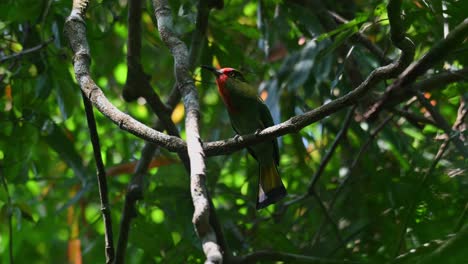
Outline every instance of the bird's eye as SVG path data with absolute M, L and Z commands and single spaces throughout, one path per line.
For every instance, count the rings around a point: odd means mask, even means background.
M 236 76 L 236 72 L 232 71 L 228 73 L 228 76 L 231 77 L 235 78 Z

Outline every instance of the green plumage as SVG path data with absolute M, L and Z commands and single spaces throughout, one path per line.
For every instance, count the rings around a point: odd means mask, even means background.
M 218 70 L 214 69 L 214 72 L 217 76 L 217 82 L 219 91 L 228 109 L 228 112 L 233 129 L 240 135 L 256 133 L 255 132 L 274 125 L 273 119 L 268 108 L 257 94 L 256 89 L 247 83 L 241 74 L 237 71 L 231 68 L 225 68 Z M 264 142 L 248 147 L 248 151 L 257 161 L 259 165 L 259 183 L 257 205 L 257 209 L 260 209 L 276 202 L 286 195 L 286 190 L 280 178 L 277 167 L 279 164 L 279 151 L 276 139 Z

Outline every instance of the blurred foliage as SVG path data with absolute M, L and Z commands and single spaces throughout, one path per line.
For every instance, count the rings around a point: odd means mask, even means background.
M 317 199 L 311 198 L 291 205 L 287 210 L 277 213 L 281 204 L 256 212 L 254 206 L 257 178 L 256 164 L 246 151 L 207 159 L 208 187 L 231 250 L 236 256 L 267 249 L 334 259 L 350 259 L 363 262 L 382 263 L 468 263 L 466 216 L 468 197 L 467 163 L 451 145 L 436 167 L 426 176 L 442 141 L 435 138 L 442 133 L 437 127 L 421 124 L 417 126 L 396 115 L 373 140 L 370 135 L 390 112 L 382 112 L 381 119 L 371 122 L 353 120 L 349 129 L 322 175 L 315 189 L 333 221 L 327 218 Z M 9 221 L 12 220 L 13 252 L 16 263 L 74 263 L 73 259 L 82 258 L 85 263 L 104 263 L 103 223 L 100 215 L 95 166 L 79 89 L 74 78 L 71 53 L 63 33 L 64 22 L 70 11 L 71 1 L 4 0 L 0 4 L 0 59 L 48 43 L 36 51 L 2 61 L 0 65 L 0 176 L 0 263 L 9 263 Z M 352 38 L 362 32 L 392 60 L 400 53 L 391 45 L 385 2 L 370 0 L 340 1 L 306 1 L 292 0 L 258 1 L 226 0 L 223 9 L 211 11 L 206 41 L 199 64 L 236 67 L 244 71 L 248 80 L 258 86 L 277 123 L 321 105 L 352 90 L 354 77 L 362 79 L 380 64 L 379 59 Z M 138 216 L 131 227 L 127 263 L 202 263 L 203 254 L 191 222 L 193 209 L 190 196 L 188 175 L 173 153 L 159 150 L 146 181 L 145 199 L 138 204 Z M 113 104 L 149 126 L 157 119 L 144 102 L 125 103 L 120 94 L 126 79 L 127 1 L 91 0 L 86 17 L 87 32 L 92 58 L 92 76 Z M 280 172 L 289 192 L 287 201 L 304 194 L 313 175 L 344 121 L 345 111 L 340 111 L 293 134 L 280 138 L 281 158 Z M 404 19 L 408 34 L 416 45 L 416 59 L 420 57 L 444 36 L 444 25 L 450 30 L 467 17 L 468 0 L 403 1 Z M 142 66 L 151 76 L 151 85 L 164 100 L 174 85 L 173 60 L 158 34 L 151 5 L 147 0 L 143 14 Z M 197 68 L 193 74 L 200 96 L 202 114 L 201 135 L 206 142 L 234 136 L 211 75 Z M 97 112 L 97 121 L 106 168 L 135 164 L 145 142 L 125 132 Z M 447 85 L 428 94 L 437 108 L 452 125 L 462 97 L 467 97 L 467 82 Z M 196 14 L 196 1 L 190 0 L 170 0 L 177 32 L 188 44 L 194 29 Z M 126 187 L 131 177 L 130 169 L 108 177 L 114 234 L 117 233 Z M 464 68 L 468 63 L 467 41 L 427 74 Z M 180 129 L 184 131 L 183 108 L 179 106 L 172 118 Z M 350 21 L 339 26 L 326 11 L 333 11 Z M 416 115 L 427 116 L 426 112 L 417 102 L 407 108 Z M 385 89 L 385 83 L 379 83 L 367 101 Z M 359 158 L 357 154 L 369 139 L 370 143 Z M 347 68 L 354 68 L 360 76 L 351 76 Z

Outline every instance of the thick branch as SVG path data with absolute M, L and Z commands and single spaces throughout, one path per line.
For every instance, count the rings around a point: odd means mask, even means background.
M 175 75 L 178 88 L 183 98 L 186 114 L 185 124 L 186 130 L 188 154 L 190 159 L 190 167 L 191 191 L 194 208 L 194 213 L 192 221 L 195 227 L 197 234 L 201 240 L 203 249 L 207 259 L 205 263 L 221 263 L 223 258 L 217 240 L 216 235 L 210 224 L 210 205 L 208 192 L 205 183 L 205 165 L 204 158 L 205 156 L 201 142 L 198 125 L 199 121 L 199 105 L 197 92 L 189 71 L 189 54 L 186 46 L 175 34 L 172 30 L 172 17 L 169 5 L 166 0 L 153 0 L 155 15 L 157 19 L 158 29 L 162 40 L 170 50 L 174 58 Z

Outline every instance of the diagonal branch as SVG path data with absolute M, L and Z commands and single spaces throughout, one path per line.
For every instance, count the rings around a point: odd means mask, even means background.
M 313 175 L 307 189 L 306 193 L 293 200 L 284 203 L 283 207 L 287 207 L 293 204 L 301 201 L 307 198 L 312 195 L 316 195 L 315 192 L 315 185 L 318 181 L 332 157 L 336 149 L 341 141 L 346 135 L 348 129 L 352 119 L 355 108 L 355 107 L 349 110 L 345 118 L 345 120 L 341 128 L 331 146 L 321 161 L 319 167 Z
M 85 35 L 85 27 L 84 22 L 80 16 L 73 12 L 67 20 L 65 32 L 70 39 L 71 46 L 75 53 L 74 61 L 75 73 L 81 88 L 87 96 L 100 112 L 117 124 L 120 128 L 148 141 L 161 146 L 171 151 L 181 152 L 186 150 L 185 142 L 179 138 L 166 135 L 148 127 L 119 110 L 109 102 L 99 87 L 94 83 L 89 74 L 89 49 Z M 233 138 L 226 140 L 212 142 L 204 144 L 204 149 L 206 156 L 221 155 L 233 152 L 253 144 L 257 144 L 272 138 L 291 133 L 297 132 L 304 127 L 324 118 L 329 115 L 355 103 L 379 81 L 389 78 L 399 71 L 402 66 L 406 64 L 408 58 L 412 58 L 412 51 L 407 52 L 403 52 L 399 59 L 394 63 L 375 69 L 357 88 L 345 95 L 304 114 L 296 116 L 280 124 L 265 129 L 259 133 L 242 136 L 244 140 L 240 142 Z M 193 83 L 191 79 L 187 81 Z
M 172 16 L 170 8 L 166 0 L 153 0 L 154 10 L 157 20 L 158 28 L 161 38 L 170 50 L 174 58 L 175 75 L 178 88 L 183 98 L 186 114 L 185 124 L 186 130 L 188 154 L 190 159 L 190 167 L 191 191 L 194 208 L 194 213 L 192 221 L 195 227 L 197 234 L 201 240 L 203 249 L 207 259 L 205 263 L 221 263 L 223 258 L 217 240 L 216 235 L 213 228 L 210 224 L 210 202 L 208 193 L 205 182 L 206 178 L 205 171 L 205 156 L 199 133 L 199 108 L 198 95 L 193 81 L 189 72 L 189 54 L 186 46 L 176 35 L 173 31 Z
M 5 61 L 16 58 L 24 56 L 24 55 L 38 51 L 45 47 L 55 39 L 52 37 L 50 38 L 44 42 L 38 45 L 24 50 L 20 52 L 5 56 L 0 58 L 0 63 L 2 63 Z
M 400 89 L 407 87 L 414 82 L 417 78 L 425 73 L 429 69 L 439 62 L 453 50 L 453 48 L 462 43 L 468 34 L 468 17 L 466 19 L 450 32 L 445 39 L 439 41 L 420 59 L 412 64 L 401 73 L 399 77 L 386 89 L 385 96 L 379 101 L 371 107 L 369 111 L 365 115 L 366 118 L 372 118 L 380 112 L 386 100 L 395 92 Z
M 87 122 L 88 126 L 94 154 L 94 158 L 96 163 L 97 171 L 97 177 L 101 208 L 102 215 L 104 223 L 105 237 L 105 245 L 106 263 L 109 264 L 114 261 L 114 255 L 113 234 L 109 202 L 108 197 L 108 193 L 106 173 L 101 154 L 100 144 L 92 105 L 82 92 L 82 97 L 85 108 Z
M 455 71 L 450 71 L 439 73 L 420 81 L 413 84 L 408 87 L 401 87 L 397 89 L 387 90 L 382 96 L 377 99 L 375 103 L 379 103 L 383 104 L 383 107 L 388 108 L 397 105 L 413 96 L 415 91 L 430 91 L 444 87 L 451 83 L 463 81 L 468 81 L 468 68 Z
M 205 155 L 210 156 L 228 154 L 246 147 L 255 144 L 283 135 L 296 132 L 305 127 L 359 101 L 377 82 L 393 77 L 406 64 L 413 53 L 409 45 L 400 45 L 402 49 L 407 47 L 408 51 L 402 53 L 400 57 L 396 62 L 376 69 L 357 87 L 347 94 L 328 103 L 301 115 L 295 116 L 284 122 L 265 129 L 256 134 L 242 135 L 243 141 L 238 141 L 233 138 L 225 140 L 210 142 L 203 144 Z M 120 111 L 109 102 L 100 89 L 89 76 L 89 49 L 85 36 L 84 22 L 80 16 L 72 12 L 66 23 L 66 33 L 70 40 L 72 48 L 75 53 L 75 73 L 81 88 L 99 111 L 123 129 L 141 138 L 175 152 L 186 151 L 186 144 L 179 138 L 163 134 L 146 126 Z M 396 82 L 399 86 L 409 84 L 449 53 L 451 47 L 455 46 L 462 42 L 468 30 L 468 19 L 449 34 L 446 39 L 440 41 L 420 60 L 405 70 Z M 408 44 L 408 40 L 402 42 Z M 178 96 L 171 96 L 172 99 Z

